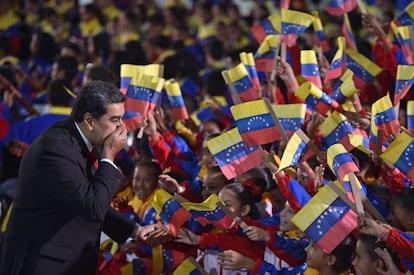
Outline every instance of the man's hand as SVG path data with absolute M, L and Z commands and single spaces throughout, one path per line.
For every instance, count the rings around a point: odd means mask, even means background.
M 104 147 L 102 157 L 108 159 L 112 161 L 114 161 L 116 154 L 122 149 L 123 149 L 126 143 L 127 137 L 127 131 L 124 125 L 120 125 L 116 130 L 105 139 L 103 147 Z

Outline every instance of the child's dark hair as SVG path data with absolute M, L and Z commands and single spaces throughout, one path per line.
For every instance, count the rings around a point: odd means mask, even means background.
M 414 193 L 414 189 L 404 189 L 404 190 L 394 195 L 392 199 L 392 203 L 395 205 L 399 205 L 400 206 L 404 209 L 410 212 L 414 212 L 414 199 L 413 201 Z
M 145 158 L 138 160 L 136 163 L 136 167 L 147 167 L 151 169 L 156 177 L 160 176 L 163 172 L 159 163 L 150 159 Z
M 329 254 L 336 257 L 336 261 L 332 267 L 335 271 L 339 273 L 353 269 L 352 262 L 354 254 L 356 241 L 355 242 L 355 238 L 351 235 L 349 235 Z
M 397 254 L 387 247 L 386 246 L 384 241 L 377 241 L 377 238 L 371 235 L 363 234 L 362 233 L 359 237 L 359 241 L 364 244 L 367 253 L 372 261 L 374 261 L 380 258 L 378 254 L 375 251 L 376 248 L 386 249 L 389 252 L 393 262 L 402 273 L 403 269 L 400 260 Z
M 250 192 L 249 187 L 239 182 L 234 182 L 224 186 L 223 189 L 227 189 L 234 192 L 236 195 L 238 200 L 240 201 L 241 205 L 247 205 L 245 204 L 251 205 L 252 201 L 251 195 Z

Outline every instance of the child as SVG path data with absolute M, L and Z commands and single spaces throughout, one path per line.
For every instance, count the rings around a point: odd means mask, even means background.
M 391 224 L 394 228 L 389 225 L 380 223 L 368 217 L 359 217 L 359 231 L 362 233 L 371 235 L 378 238 L 378 239 L 386 242 L 384 243 L 399 255 L 403 257 L 409 271 L 414 271 L 414 258 L 413 254 L 414 248 L 414 238 L 412 233 L 414 230 L 414 204 L 413 200 L 414 194 L 414 189 L 406 189 L 398 193 L 392 198 L 391 205 L 391 214 L 389 218 Z
M 196 245 L 201 249 L 205 250 L 204 263 L 204 267 L 207 272 L 220 272 L 221 268 L 220 263 L 224 261 L 219 252 L 230 249 L 240 253 L 251 260 L 246 262 L 244 266 L 240 266 L 236 269 L 247 268 L 252 260 L 253 263 L 264 253 L 264 246 L 257 242 L 252 241 L 239 234 L 238 226 L 235 227 L 225 232 L 219 233 L 204 233 L 200 235 L 197 235 L 190 231 L 183 229 L 179 232 L 177 241 L 189 244 Z M 231 183 L 224 186 L 219 193 L 219 197 L 232 212 L 243 219 L 248 224 L 258 224 L 247 218 L 251 207 L 250 205 L 251 201 L 250 192 L 248 187 L 240 183 Z M 246 271 L 239 271 L 240 272 L 248 272 Z M 217 261 L 218 258 L 220 262 Z
M 320 275 L 351 274 L 352 268 L 352 263 L 353 253 L 355 249 L 355 241 L 351 235 L 349 235 L 329 254 L 325 253 L 315 242 L 311 241 L 309 245 L 306 247 L 307 259 L 306 263 L 308 268 L 312 268 L 318 270 Z
M 366 275 L 377 275 L 384 274 L 385 271 L 389 271 L 394 270 L 392 274 L 399 274 L 401 270 L 400 263 L 398 255 L 392 252 L 390 248 L 386 247 L 383 241 L 378 242 L 376 237 L 370 235 L 362 234 L 358 238 L 356 245 L 355 252 L 355 256 L 352 262 L 353 265 L 357 274 Z M 381 256 L 377 253 L 378 249 L 387 251 L 392 259 L 392 264 L 387 264 Z

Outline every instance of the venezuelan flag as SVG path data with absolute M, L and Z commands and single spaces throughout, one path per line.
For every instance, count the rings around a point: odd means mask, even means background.
M 182 204 L 183 207 L 188 210 L 197 221 L 204 226 L 208 224 L 211 224 L 218 228 L 223 229 L 229 229 L 233 224 L 233 219 L 222 210 L 217 204 L 221 201 L 217 195 L 212 194 L 204 201 L 200 203 L 184 202 Z
M 338 143 L 333 145 L 328 148 L 327 153 L 327 161 L 328 165 L 332 171 L 337 176 L 338 180 L 342 182 L 349 173 L 360 172 L 358 167 L 353 160 L 351 156 L 346 150 L 343 145 Z
M 232 114 L 238 128 L 241 136 L 247 146 L 260 145 L 270 143 L 280 138 L 280 134 L 277 129 L 276 124 L 264 99 L 251 101 L 235 105 L 230 108 Z
M 173 115 L 175 120 L 185 120 L 189 118 L 189 116 L 182 95 L 179 83 L 175 81 L 173 79 L 171 80 L 167 80 L 164 85 L 166 90 L 169 101 L 171 105 Z
M 258 166 L 262 163 L 260 146 L 255 146 L 247 147 L 244 143 L 237 128 L 223 133 L 219 136 L 207 141 L 207 146 L 209 150 L 214 156 L 220 168 L 227 179 L 231 179 L 246 172 L 251 169 Z
M 393 20 L 393 23 L 397 26 L 409 26 L 414 24 L 414 2 L 411 2 L 399 16 Z
M 346 68 L 345 60 L 344 58 L 345 54 L 346 42 L 345 37 L 341 36 L 337 38 L 337 42 L 338 48 L 332 60 L 325 77 L 325 81 L 326 81 L 340 77 L 344 72 Z
M 410 180 L 414 180 L 414 137 L 406 131 L 404 129 L 398 136 L 388 147 L 380 156 L 383 160 L 387 161 L 392 164 L 396 167 L 407 176 Z
M 328 41 L 326 39 L 321 20 L 320 19 L 318 11 L 313 11 L 312 14 L 314 18 L 313 24 L 313 28 L 315 33 L 315 37 L 316 43 L 322 50 L 323 52 L 327 52 L 331 49 L 330 48 Z
M 174 237 L 177 236 L 178 231 L 185 222 L 193 216 L 177 201 L 167 192 L 162 189 L 160 189 L 155 192 L 153 203 L 152 204 L 157 213 L 161 218 L 164 224 L 167 226 Z
M 162 77 L 163 73 L 163 65 L 158 64 L 140 65 L 125 64 L 121 64 L 120 69 L 120 89 L 122 93 L 126 94 L 129 86 L 131 82 L 132 78 L 137 78 L 141 74 L 146 74 L 148 75 Z
M 407 101 L 407 128 L 410 133 L 414 135 L 414 100 L 409 100 L 411 101 Z
M 394 105 L 396 105 L 407 94 L 413 84 L 414 80 L 414 66 L 410 65 L 398 65 L 397 70 L 394 98 Z
M 311 196 L 297 180 L 286 174 L 285 178 L 278 180 L 278 187 L 280 191 L 283 196 L 289 203 L 294 212 L 297 212 L 303 207 L 311 200 Z
M 349 70 L 346 70 L 342 77 L 336 82 L 330 95 L 332 99 L 336 100 L 339 104 L 344 104 L 347 99 L 360 90 L 355 87 L 353 80 L 353 72 Z
M 338 143 L 345 144 L 349 144 L 348 139 L 348 134 L 354 133 L 355 129 L 346 118 L 345 116 L 338 112 L 335 111 L 331 113 L 319 127 L 320 132 L 322 136 L 321 139 L 322 150 L 326 150 L 333 145 Z M 346 148 L 350 150 L 352 148 Z
M 398 133 L 400 129 L 400 125 L 388 93 L 387 95 L 379 99 L 372 105 L 371 110 L 371 122 L 379 129 L 384 129 L 384 135 L 387 136 L 392 135 Z
M 288 137 L 291 137 L 296 130 L 300 129 L 303 125 L 305 120 L 306 108 L 306 104 L 284 104 L 280 105 L 271 105 L 282 126 Z
M 215 37 L 216 33 L 216 24 L 213 22 L 209 22 L 211 23 L 201 25 L 198 29 L 197 32 L 197 39 L 200 43 L 201 45 L 205 45 Z
M 126 110 L 123 117 L 123 122 L 125 125 L 128 131 L 133 131 L 137 129 L 141 128 L 143 116 L 140 113 L 128 111 Z
M 281 32 L 282 34 L 281 38 L 281 42 L 286 43 L 287 47 L 291 47 L 296 44 L 296 41 L 299 35 L 305 31 L 310 25 L 313 21 L 313 16 L 307 13 L 297 11 L 293 10 L 283 9 L 281 11 Z
M 363 152 L 368 155 L 372 154 L 371 153 L 369 141 L 368 137 L 365 135 L 353 133 L 349 134 L 349 142 L 351 146 Z M 345 144 L 344 147 L 346 147 Z
M 251 27 L 250 30 L 255 38 L 258 42 L 258 43 L 262 43 L 266 37 L 268 35 L 272 35 L 280 33 L 281 27 L 281 23 L 279 13 L 275 12 L 265 19 L 261 21 L 257 24 Z
M 242 52 L 239 55 L 241 63 L 242 63 L 245 65 L 251 79 L 258 94 L 261 88 L 257 71 L 253 54 L 251 53 Z
M 364 87 L 367 83 L 373 80 L 382 70 L 382 69 L 363 55 L 351 49 L 346 49 L 346 60 L 348 68 L 354 73 L 354 79 L 355 87 L 360 88 Z
M 144 74 L 132 79 L 127 91 L 125 103 L 125 108 L 130 111 L 135 112 L 142 114 L 146 114 L 152 112 L 155 108 L 157 101 L 164 84 L 164 80 L 165 79 Z
M 357 51 L 357 49 L 354 35 L 353 34 L 350 22 L 347 13 L 345 13 L 344 16 L 342 28 L 342 32 L 345 37 L 348 44 L 353 50 Z
M 397 40 L 399 44 L 407 63 L 411 65 L 414 64 L 414 60 L 413 51 L 411 43 L 411 26 L 401 26 L 399 27 L 395 27 L 396 31 L 395 30 Z
M 351 11 L 355 9 L 357 5 L 357 0 L 330 0 L 326 8 L 326 11 L 330 14 L 335 16 L 339 16 L 343 14 Z
M 173 274 L 174 275 L 184 275 L 182 274 L 191 275 L 203 275 L 203 274 L 195 264 L 195 260 L 191 257 L 190 257 L 186 259 L 176 268 L 176 269 Z
M 233 85 L 239 96 L 241 101 L 244 102 L 255 100 L 259 98 L 259 92 L 254 85 L 253 81 L 250 77 L 245 65 L 241 62 L 240 64 L 232 68 L 227 71 L 229 78 L 229 83 L 225 77 L 226 85 Z
M 268 35 L 261 44 L 258 49 L 255 55 L 255 61 L 257 70 L 261 72 L 270 72 L 273 70 L 276 52 L 280 44 L 280 35 Z
M 299 135 L 295 132 L 291 137 L 288 142 L 282 156 L 279 166 L 278 171 L 281 171 L 286 168 L 291 167 L 296 167 L 302 160 L 303 162 L 303 158 L 308 151 L 308 147 L 306 143 L 301 139 Z
M 322 115 L 327 116 L 329 111 L 333 108 L 334 109 L 340 109 L 339 104 L 320 89 L 310 82 L 307 81 L 302 84 L 299 87 L 295 92 L 295 95 L 302 99 L 310 110 L 313 111 L 315 110 L 321 113 Z
M 343 200 L 339 196 L 328 184 L 318 190 L 318 192 L 312 198 L 296 215 L 292 217 L 291 221 L 317 244 L 325 253 L 330 254 L 357 226 L 357 213 Z
M 315 51 L 313 50 L 301 50 L 300 54 L 301 68 L 301 73 L 304 79 L 308 80 L 319 88 L 322 89 L 322 83 L 320 75 Z

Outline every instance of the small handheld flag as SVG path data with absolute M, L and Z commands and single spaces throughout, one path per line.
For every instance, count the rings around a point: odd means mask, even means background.
M 318 192 L 312 198 L 296 215 L 292 217 L 291 221 L 317 244 L 325 253 L 330 254 L 357 226 L 357 214 L 330 186 L 326 185 L 318 190 Z
M 296 41 L 299 35 L 305 31 L 312 23 L 314 19 L 313 16 L 307 13 L 297 11 L 293 10 L 283 9 L 281 11 L 281 31 L 282 35 L 281 38 L 281 42 L 286 44 L 289 48 L 296 44 Z
M 209 140 L 206 143 L 209 150 L 214 156 L 220 168 L 227 179 L 231 179 L 261 164 L 262 163 L 260 147 L 256 146 L 247 147 L 244 143 L 237 128 L 223 133 L 219 136 Z
M 281 21 L 279 14 L 275 12 L 265 19 L 261 21 L 260 22 L 260 23 L 253 26 L 250 29 L 253 35 L 256 39 L 258 43 L 262 43 L 266 37 L 268 35 L 272 35 L 280 33 L 281 27 Z
M 325 82 L 332 79 L 335 79 L 341 76 L 344 72 L 346 68 L 345 55 L 346 41 L 344 37 L 341 36 L 337 38 L 337 42 L 338 48 L 334 56 L 326 74 L 325 78 Z
M 171 232 L 173 236 L 177 236 L 178 231 L 181 227 L 192 215 L 177 201 L 167 192 L 162 189 L 160 189 L 155 192 L 153 203 L 152 202 L 153 206 L 157 213 L 161 218 L 164 224 L 168 227 Z
M 271 113 L 271 111 L 265 101 L 264 99 L 247 102 L 232 106 L 230 109 L 239 130 L 241 136 L 247 146 L 259 145 L 269 143 L 282 138 Z
M 302 99 L 310 110 L 315 110 L 321 113 L 322 115 L 327 116 L 330 109 L 341 110 L 340 105 L 319 88 L 310 82 L 307 81 L 302 84 L 299 87 L 295 92 L 295 95 Z
M 173 115 L 176 121 L 177 120 L 184 120 L 188 119 L 189 116 L 182 95 L 179 83 L 172 79 L 164 82 L 166 83 L 164 84 L 167 94 L 169 100 L 171 105 Z
M 319 88 L 322 89 L 322 83 L 320 75 L 315 51 L 311 50 L 301 50 L 300 56 L 301 64 L 301 73 L 304 79 L 308 80 Z
M 403 130 L 398 136 L 387 148 L 380 156 L 383 160 L 387 161 L 392 164 L 396 167 L 407 176 L 410 180 L 414 180 L 414 138 L 407 130 Z

